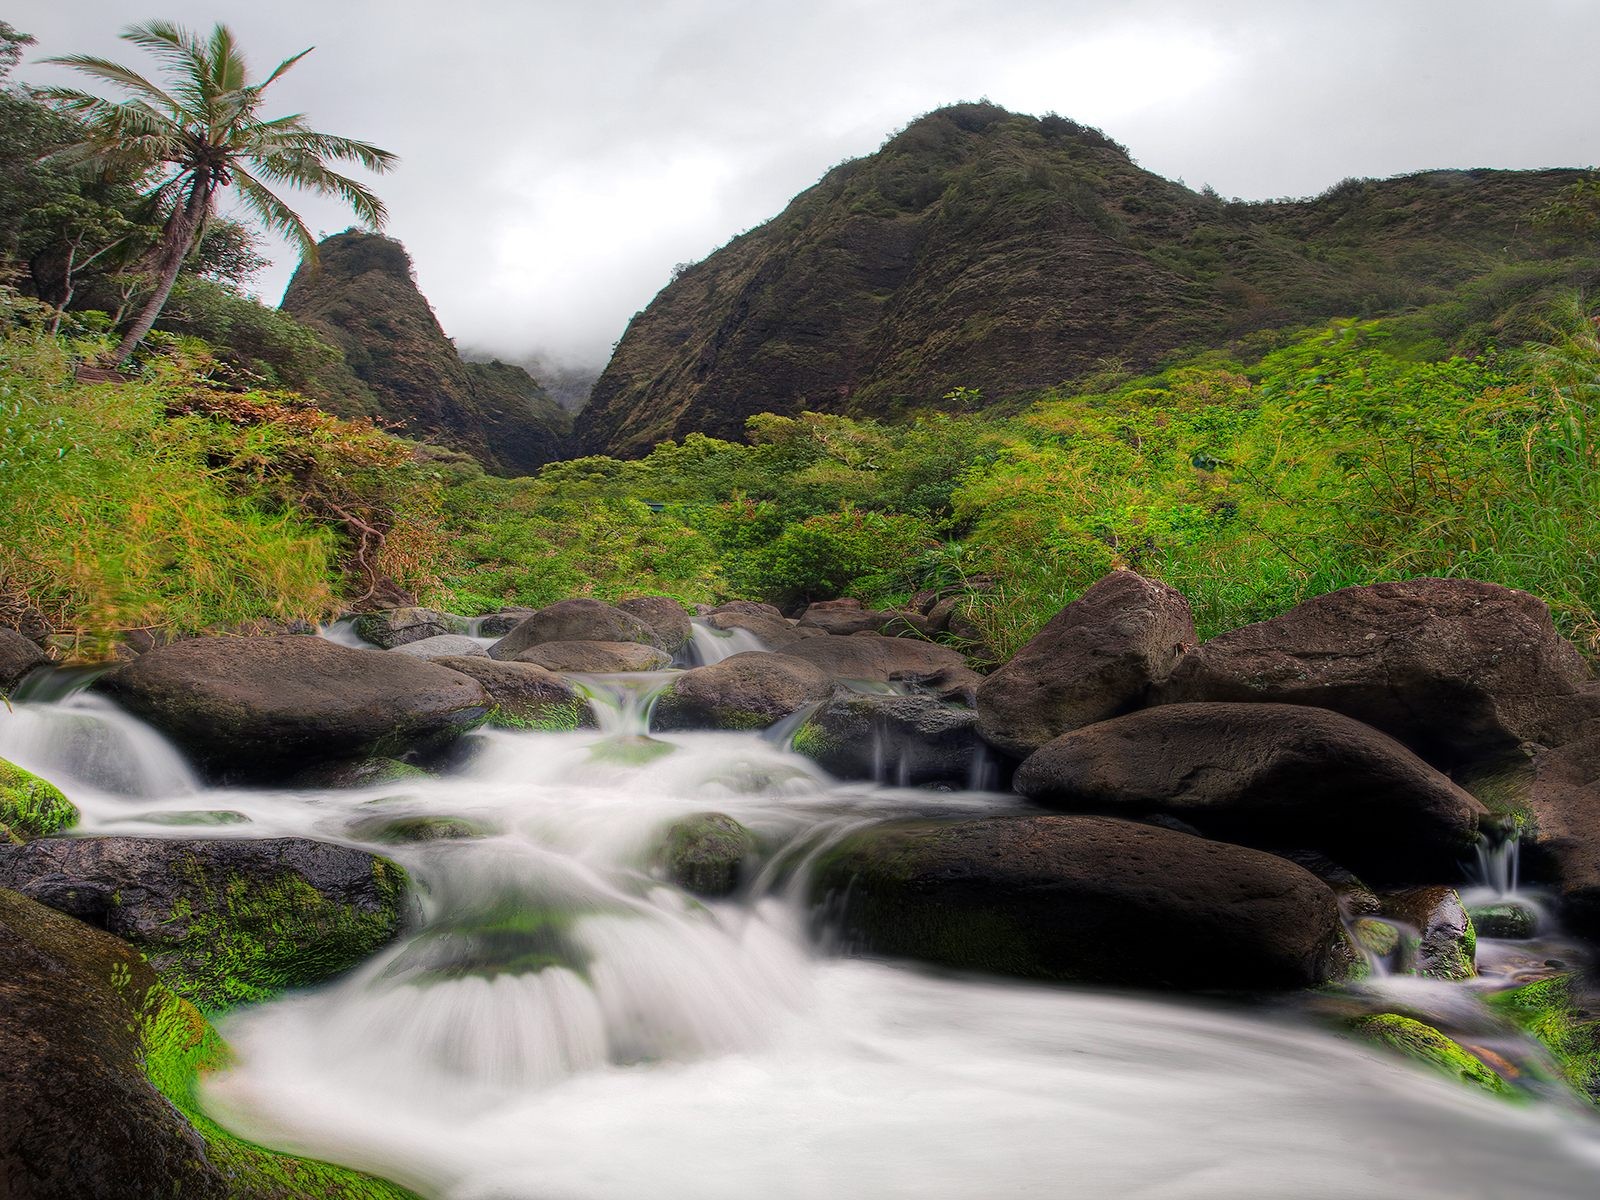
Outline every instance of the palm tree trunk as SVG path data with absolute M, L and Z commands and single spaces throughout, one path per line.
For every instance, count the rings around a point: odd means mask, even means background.
M 126 361 L 148 333 L 164 307 L 183 265 L 201 230 L 209 211 L 215 185 L 206 174 L 196 176 L 183 206 L 173 212 L 164 229 L 153 256 L 159 268 L 156 287 L 113 353 L 109 365 L 117 366 Z

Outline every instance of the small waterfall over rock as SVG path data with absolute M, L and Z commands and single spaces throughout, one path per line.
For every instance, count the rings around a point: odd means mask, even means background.
M 747 630 L 735 628 L 727 630 L 717 629 L 700 620 L 692 620 L 692 633 L 688 657 L 690 666 L 711 665 L 735 654 L 748 651 L 761 651 L 769 648 L 755 635 Z

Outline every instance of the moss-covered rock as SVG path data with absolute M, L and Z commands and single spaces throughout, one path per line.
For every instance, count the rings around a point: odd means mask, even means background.
M 755 857 L 758 843 L 750 830 L 726 814 L 710 812 L 682 818 L 668 827 L 661 850 L 657 856 L 657 865 L 666 877 L 690 892 L 709 897 L 725 896 L 738 889 L 747 866 Z
M 0 847 L 0 887 L 11 887 L 47 905 L 100 926 L 142 949 L 167 985 L 204 1009 L 217 1010 L 265 998 L 283 989 L 317 984 L 356 965 L 398 935 L 404 915 L 407 876 L 397 864 L 356 849 L 297 838 L 178 840 L 147 838 L 87 838 L 37 841 L 24 846 Z
M 1476 975 L 1476 931 L 1458 893 L 1452 888 L 1431 886 L 1404 890 L 1384 896 L 1384 914 L 1411 927 L 1402 938 L 1408 969 L 1413 973 L 1440 980 L 1462 980 Z
M 410 844 L 444 840 L 463 840 L 486 836 L 490 831 L 482 825 L 464 818 L 438 815 L 417 815 L 395 816 L 375 815 L 357 820 L 350 827 L 351 836 L 362 840 L 391 844 Z
M 229 1050 L 199 1011 L 162 985 L 136 948 L 11 892 L 0 889 L 0 1112 L 0 1176 L 9 1200 L 127 1200 L 134 1197 L 162 1197 L 168 1200 L 416 1200 L 404 1189 L 349 1169 L 271 1151 L 241 1140 L 206 1117 L 195 1097 L 201 1076 L 226 1064 Z
M 1511 901 L 1484 905 L 1476 905 L 1467 910 L 1478 936 L 1497 939 L 1524 940 L 1533 937 L 1539 924 L 1537 913 L 1531 907 Z
M 1447 1036 L 1423 1022 L 1399 1014 L 1383 1013 L 1357 1018 L 1349 1026 L 1358 1036 L 1426 1065 L 1446 1075 L 1496 1095 L 1510 1095 L 1512 1090 L 1503 1079 L 1484 1063 Z
M 966 785 L 982 747 L 977 734 L 978 714 L 970 709 L 947 704 L 932 696 L 898 696 L 840 692 L 805 720 L 792 739 L 793 750 L 813 760 L 836 777 L 848 779 L 877 779 L 909 785 L 944 783 Z
M 1489 1004 L 1528 1032 L 1550 1051 L 1567 1083 L 1592 1102 L 1600 1106 L 1600 999 L 1575 976 L 1566 975 L 1499 992 L 1489 998 Z
M 422 779 L 433 778 L 429 772 L 419 767 L 392 758 L 372 757 L 343 763 L 321 764 L 297 773 L 289 782 L 296 787 L 343 789 L 373 787 Z
M 17 844 L 32 838 L 56 833 L 74 824 L 79 818 L 79 812 L 54 785 L 4 759 L 0 759 L 0 840 Z
M 1395 926 L 1384 921 L 1364 916 L 1351 924 L 1351 936 L 1364 951 L 1378 958 L 1388 958 L 1400 945 L 1400 932 Z
M 646 735 L 618 735 L 593 744 L 589 752 L 590 760 L 599 763 L 626 766 L 643 766 L 674 753 L 678 748 L 672 744 Z
M 590 956 L 573 935 L 572 928 L 581 913 L 532 903 L 509 902 L 485 910 L 434 923 L 409 941 L 385 970 L 385 977 L 422 984 L 471 976 L 486 978 L 533 973 L 551 968 L 567 969 L 581 976 L 587 971 Z
M 554 732 L 562 732 L 595 727 L 596 719 L 586 697 L 569 682 L 548 669 L 531 663 L 505 662 L 482 656 L 438 658 L 435 663 L 478 679 L 496 705 L 489 715 L 489 723 L 497 727 Z
M 385 650 L 441 636 L 467 634 L 469 626 L 467 619 L 457 615 L 416 607 L 403 607 L 360 614 L 354 621 L 354 631 L 362 639 Z

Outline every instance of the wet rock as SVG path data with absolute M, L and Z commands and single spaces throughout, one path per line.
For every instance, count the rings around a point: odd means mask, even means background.
M 1460 980 L 1476 975 L 1476 932 L 1457 892 L 1448 887 L 1430 886 L 1410 889 L 1383 897 L 1385 915 L 1412 927 L 1418 933 L 1405 936 L 1408 966 L 1412 973 L 1443 980 Z
M 424 608 L 405 607 L 361 614 L 356 617 L 353 625 L 356 635 L 384 650 L 442 635 L 465 635 L 470 625 L 465 618 Z
M 1522 849 L 1556 884 L 1562 923 L 1574 933 L 1600 946 L 1600 715 L 1588 720 L 1571 740 L 1557 747 L 1534 746 L 1531 760 L 1524 760 L 1501 795 L 1494 796 L 1496 810 L 1510 813 L 1522 828 Z M 1587 689 L 1574 699 L 1573 707 L 1581 712 L 1590 701 L 1600 706 L 1600 689 Z
M 1351 926 L 1352 937 L 1365 952 L 1379 959 L 1386 959 L 1399 948 L 1401 940 L 1400 931 L 1393 924 L 1371 917 L 1363 917 L 1354 921 Z
M 524 662 L 505 662 L 476 657 L 467 659 L 453 658 L 437 660 L 438 664 L 478 679 L 495 704 L 488 721 L 496 726 L 553 731 L 567 731 L 595 726 L 595 718 L 586 698 L 569 682 L 541 666 Z
M 558 641 L 539 644 L 518 653 L 511 661 L 536 665 L 550 671 L 587 674 L 608 674 L 659 670 L 671 665 L 671 656 L 656 647 L 634 642 L 579 641 Z
M 168 987 L 204 1009 L 215 1009 L 265 998 L 281 990 L 319 983 L 356 965 L 399 934 L 405 902 L 406 876 L 399 866 L 358 849 L 298 838 L 175 840 L 156 838 L 113 837 L 38 840 L 23 846 L 0 847 L 0 884 L 125 939 L 144 953 Z
M 918 959 L 952 968 L 1043 979 L 1194 989 L 1299 988 L 1343 977 L 1355 962 L 1333 893 L 1310 873 L 1274 855 L 1111 818 L 1043 815 L 951 821 L 891 821 L 854 832 L 821 856 L 814 873 L 813 890 L 852 942 L 879 953 Z
M 708 615 L 742 615 L 761 616 L 776 620 L 784 620 L 783 612 L 776 606 L 768 603 L 742 600 L 734 600 L 715 606 L 709 610 Z
M 737 890 L 747 867 L 754 861 L 757 847 L 754 835 L 738 821 L 721 813 L 701 813 L 680 819 L 668 827 L 657 863 L 666 878 L 693 893 L 712 898 L 725 896 Z
M 951 647 L 918 640 L 863 634 L 846 637 L 823 636 L 799 641 L 785 647 L 784 653 L 814 663 L 834 679 L 905 684 L 919 691 L 970 706 L 982 677 L 968 667 L 964 655 Z
M 1188 602 L 1172 588 L 1128 571 L 1117 571 L 1100 580 L 1054 617 L 1013 659 L 987 677 L 977 691 L 980 731 L 989 743 L 1017 757 L 1024 757 L 1059 735 L 1119 715 L 1143 705 L 1168 677 L 1182 655 L 1197 639 Z
M 1278 850 L 1282 856 L 1305 868 L 1329 886 L 1339 900 L 1342 911 L 1347 919 L 1376 915 L 1382 911 L 1382 902 L 1363 880 L 1347 868 L 1318 852 L 1302 850 Z
M 428 661 L 433 661 L 446 657 L 488 657 L 487 649 L 471 637 L 457 634 L 447 634 L 422 639 L 397 646 L 390 653 L 407 655 Z
M 619 602 L 616 607 L 641 621 L 654 632 L 657 644 L 670 655 L 675 655 L 691 641 L 693 631 L 688 614 L 681 604 L 669 597 L 659 596 L 647 596 L 626 599 Z
M 40 646 L 12 629 L 0 627 L 0 694 L 8 693 L 32 670 L 49 662 L 49 658 Z
M 490 831 L 480 824 L 463 818 L 437 815 L 379 815 L 358 818 L 350 827 L 350 835 L 359 840 L 389 844 L 411 844 L 445 840 L 464 840 L 486 836 Z
M 19 844 L 32 838 L 50 835 L 69 827 L 78 820 L 79 812 L 54 785 L 4 759 L 0 759 L 0 844 L 7 843 Z
M 209 774 L 231 779 L 274 779 L 316 763 L 424 751 L 445 744 L 483 720 L 492 704 L 480 683 L 465 675 L 409 656 L 348 649 L 316 638 L 215 638 L 190 639 L 152 652 L 100 678 L 95 685 L 179 743 Z
M 1451 579 L 1421 579 L 1343 589 L 1307 602 L 1276 619 L 1223 634 L 1183 658 L 1163 693 L 1167 701 L 1253 701 L 1313 705 L 1341 712 L 1398 738 L 1431 762 L 1453 765 L 1515 748 L 1524 741 L 1547 743 L 1559 699 L 1570 696 L 1592 676 L 1577 650 L 1556 633 L 1547 606 L 1525 593 L 1491 584 Z
M 1567 974 L 1492 994 L 1487 999 L 1489 1005 L 1542 1043 L 1550 1052 L 1566 1082 L 1579 1094 L 1600 1106 L 1600 991 L 1577 975 Z
M 432 778 L 429 772 L 416 766 L 391 758 L 375 757 L 348 762 L 320 764 L 296 773 L 288 782 L 292 787 L 323 789 L 358 789 Z
M 983 744 L 976 734 L 977 714 L 969 709 L 953 706 L 930 696 L 886 696 L 841 692 L 808 718 L 794 735 L 793 748 L 840 779 L 876 779 L 906 785 L 949 783 L 964 787 L 970 781 Z
M 722 630 L 743 630 L 757 637 L 767 649 L 781 650 L 800 641 L 827 636 L 821 629 L 798 626 L 782 618 L 774 609 L 770 615 L 764 612 L 728 611 L 713 611 L 704 618 L 705 623 L 712 628 Z M 758 606 L 765 609 L 772 606 Z
M 502 637 L 531 616 L 537 613 L 537 609 L 522 607 L 511 607 L 481 617 L 476 624 L 476 635 L 482 637 Z
M 675 752 L 678 748 L 671 743 L 645 735 L 632 734 L 608 737 L 590 747 L 589 756 L 591 762 L 628 767 L 641 767 Z
M 588 642 L 635 643 L 659 649 L 658 638 L 653 629 L 637 617 L 605 602 L 589 598 L 577 598 L 557 602 L 539 610 L 489 648 L 490 657 L 499 660 L 519 660 L 527 649 L 547 643 Z
M 1478 936 L 1496 939 L 1515 940 L 1524 940 L 1532 938 L 1536 932 L 1539 924 L 1537 913 L 1529 907 L 1512 901 L 1505 901 L 1484 905 L 1474 905 L 1467 911 Z
M 152 1197 L 181 1200 L 415 1200 L 408 1192 L 347 1169 L 276 1153 L 234 1138 L 199 1110 L 195 1096 L 200 1075 L 226 1064 L 228 1049 L 198 1010 L 162 985 L 136 948 L 9 891 L 0 890 L 0 1112 L 0 1191 L 10 1200 L 124 1200 Z
M 784 654 L 755 651 L 734 654 L 720 662 L 688 671 L 674 679 L 660 695 L 653 713 L 652 728 L 661 731 L 691 729 L 763 729 L 831 695 L 835 685 L 825 672 L 809 662 Z
M 1474 843 L 1482 805 L 1393 739 L 1335 712 L 1288 705 L 1218 703 L 1173 705 L 1140 711 L 1061 735 L 1027 759 L 1017 773 L 1016 787 L 1024 796 L 1051 807 L 1135 817 L 1151 811 L 1175 815 L 1214 837 L 1273 848 L 1317 850 L 1376 878 L 1404 881 L 1452 872 Z
M 860 633 L 880 633 L 890 636 L 927 633 L 928 625 L 922 614 L 911 610 L 871 610 L 864 608 L 859 600 L 815 601 L 805 609 L 798 621 L 798 627 L 818 629 L 830 635 L 848 636 Z
M 1364 1016 L 1351 1022 L 1350 1029 L 1359 1037 L 1472 1086 L 1497 1095 L 1509 1094 L 1511 1089 L 1498 1074 L 1460 1045 L 1435 1028 L 1415 1019 L 1394 1012 Z

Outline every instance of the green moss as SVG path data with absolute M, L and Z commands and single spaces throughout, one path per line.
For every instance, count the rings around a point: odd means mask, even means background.
M 74 824 L 79 819 L 78 811 L 54 785 L 4 759 L 0 759 L 0 841 L 19 843 L 28 839 L 53 834 Z
M 1572 976 L 1561 976 L 1501 992 L 1489 997 L 1490 1006 L 1508 1017 L 1549 1049 L 1566 1082 L 1593 1103 L 1600 1104 L 1600 1015 L 1580 993 Z
M 496 706 L 489 714 L 488 723 L 496 727 L 545 732 L 570 732 L 591 726 L 592 720 L 588 704 L 579 697 L 568 700 L 554 701 L 540 704 L 523 712 L 513 712 L 502 706 Z
M 1534 935 L 1538 923 L 1536 914 L 1529 908 L 1513 902 L 1504 902 L 1489 905 L 1475 906 L 1469 910 L 1475 930 L 1481 930 L 1485 937 L 1518 940 L 1528 939 Z
M 392 844 L 418 843 L 441 840 L 468 839 L 485 836 L 489 831 L 483 826 L 463 818 L 432 815 L 390 817 L 378 816 L 364 818 L 351 825 L 350 832 L 352 836 L 366 840 Z
M 1509 1086 L 1500 1076 L 1454 1041 L 1432 1027 L 1408 1017 L 1392 1013 L 1384 1013 L 1359 1018 L 1351 1023 L 1351 1029 L 1361 1037 L 1414 1060 L 1425 1064 L 1444 1074 L 1496 1095 L 1508 1096 L 1513 1094 Z
M 508 904 L 483 915 L 431 927 L 411 941 L 387 971 L 391 975 L 407 975 L 421 984 L 472 976 L 490 979 L 502 975 L 531 974 L 549 968 L 563 968 L 583 976 L 588 970 L 589 956 L 573 936 L 572 927 L 581 914 L 569 910 Z
M 253 879 L 231 872 L 222 888 L 212 888 L 198 865 L 187 873 L 195 903 L 185 897 L 176 904 L 167 921 L 176 935 L 169 948 L 155 948 L 149 958 L 165 982 L 181 995 L 211 1012 L 265 999 L 284 989 L 313 985 L 348 970 L 391 940 L 399 932 L 406 878 L 402 869 L 385 859 L 375 859 L 372 874 L 380 896 L 380 907 L 373 912 L 330 900 L 290 870 L 274 877 Z
M 806 721 L 795 733 L 791 741 L 791 749 L 796 753 L 812 759 L 819 759 L 829 756 L 836 748 L 836 740 L 814 722 Z
M 1372 918 L 1362 918 L 1355 921 L 1351 928 L 1352 935 L 1361 948 L 1369 953 L 1381 958 L 1391 954 L 1399 947 L 1400 937 L 1398 929 L 1390 923 Z
M 738 887 L 745 862 L 756 854 L 756 840 L 750 830 L 734 819 L 721 813 L 702 813 L 674 822 L 668 829 L 658 861 L 666 876 L 687 890 L 701 895 L 718 896 L 729 894 Z
M 609 738 L 591 747 L 589 758 L 594 762 L 626 766 L 643 766 L 673 753 L 677 748 L 670 743 L 643 735 L 634 735 Z

